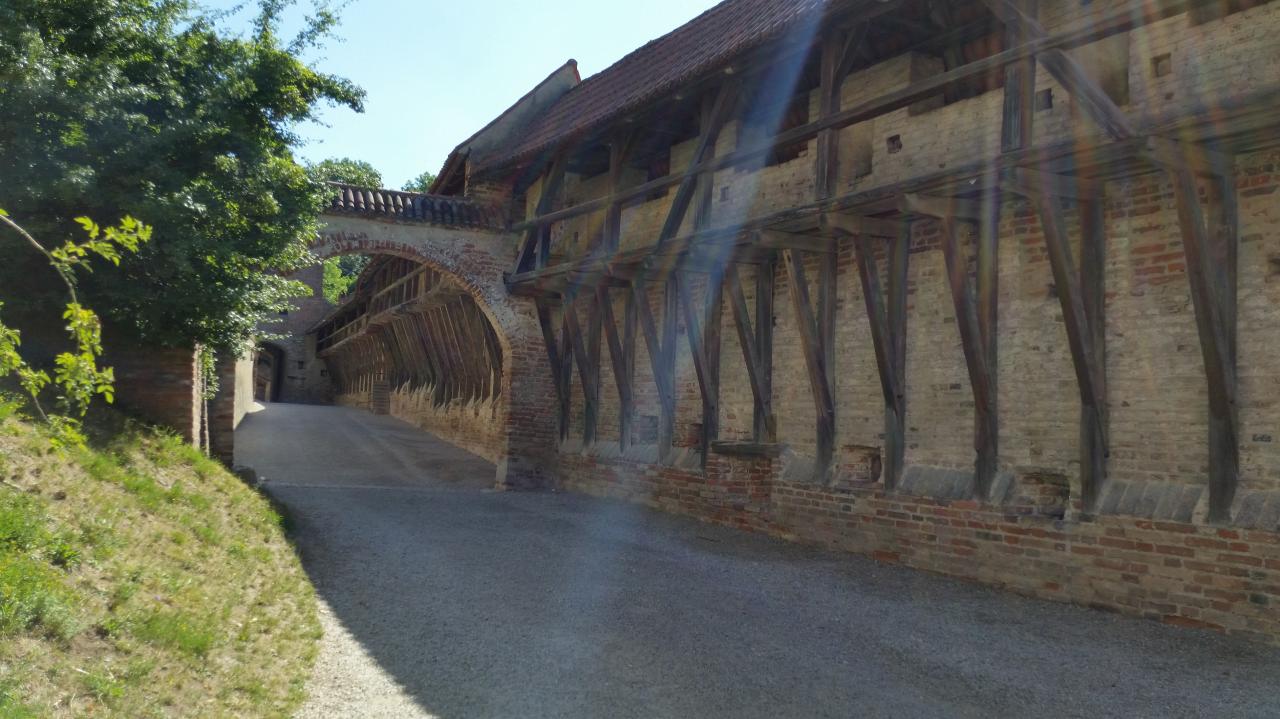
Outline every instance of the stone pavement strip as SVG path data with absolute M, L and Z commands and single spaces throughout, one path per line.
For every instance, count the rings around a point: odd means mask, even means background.
M 250 416 L 237 434 L 237 461 L 254 467 L 293 518 L 304 563 L 322 598 L 325 637 L 302 717 L 1042 717 L 1280 717 L 1280 649 L 1246 641 L 1016 596 L 973 585 L 665 515 L 638 506 L 565 494 L 492 492 L 493 466 L 400 422 L 348 409 L 275 404 Z

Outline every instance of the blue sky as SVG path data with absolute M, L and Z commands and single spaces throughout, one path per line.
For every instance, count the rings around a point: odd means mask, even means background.
M 301 153 L 308 160 L 347 156 L 368 161 L 381 171 L 386 185 L 397 187 L 426 169 L 437 173 L 450 150 L 509 106 L 567 59 L 576 59 L 583 78 L 600 71 L 634 49 L 680 25 L 715 4 L 718 0 L 355 0 L 343 9 L 338 41 L 332 41 L 316 59 L 320 69 L 346 76 L 367 91 L 365 113 L 359 115 L 347 110 L 328 110 L 324 118 L 328 127 L 310 126 L 300 129 L 308 143 Z M 204 0 L 209 9 L 228 9 L 242 0 Z

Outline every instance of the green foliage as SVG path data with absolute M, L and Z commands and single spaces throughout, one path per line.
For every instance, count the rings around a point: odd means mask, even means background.
M 281 275 L 310 263 L 309 247 L 328 193 L 294 158 L 299 124 L 314 120 L 325 104 L 361 109 L 363 92 L 346 80 L 317 71 L 299 57 L 324 42 L 336 23 L 334 13 L 320 0 L 296 38 L 282 38 L 278 27 L 290 0 L 261 0 L 252 32 L 236 35 L 193 0 L 4 0 L 0 10 L 0 202 L 24 218 L 36 235 L 58 243 L 74 234 L 73 217 L 144 216 L 156 229 L 153 241 L 139 248 L 137 256 L 98 270 L 82 282 L 87 304 L 103 309 L 105 319 L 133 330 L 141 339 L 163 346 L 204 345 L 231 352 L 251 338 L 260 319 L 285 309 L 289 299 L 306 291 Z M 46 302 L 19 253 L 0 249 L 0 286 L 12 301 Z
M 405 184 L 402 189 L 405 191 L 427 193 L 431 185 L 436 180 L 436 175 L 429 171 L 425 171 Z
M 330 158 L 308 166 L 308 171 L 312 178 L 319 182 L 336 182 L 368 188 L 382 188 L 383 180 L 379 171 L 372 165 L 365 161 L 346 158 Z
M 99 368 L 97 362 L 103 351 L 101 339 L 101 322 L 96 314 L 78 303 L 76 269 L 92 270 L 85 262 L 91 254 L 104 258 L 116 265 L 120 264 L 121 250 L 133 254 L 151 238 L 152 228 L 126 216 L 118 227 L 103 230 L 89 218 L 82 217 L 75 219 L 89 237 L 80 243 L 68 240 L 61 246 L 48 251 L 0 208 L 0 225 L 10 230 L 32 250 L 43 255 L 62 280 L 70 300 L 62 315 L 68 332 L 75 345 L 75 351 L 59 353 L 54 359 L 55 369 L 52 379 L 47 371 L 33 368 L 20 356 L 21 333 L 0 323 L 0 378 L 16 373 L 22 387 L 27 391 L 35 408 L 52 430 L 52 442 L 57 446 L 83 442 L 78 426 L 94 396 L 102 395 L 109 404 L 114 400 L 114 374 L 112 368 Z M 48 414 L 40 402 L 40 394 L 52 383 L 59 389 L 58 404 L 64 414 Z

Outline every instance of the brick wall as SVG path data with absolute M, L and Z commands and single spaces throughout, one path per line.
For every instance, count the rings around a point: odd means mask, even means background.
M 202 402 L 200 398 L 199 371 L 195 353 L 191 348 L 159 348 L 139 345 L 128 341 L 118 340 L 108 344 L 102 364 L 115 368 L 115 397 L 118 405 L 139 415 L 149 421 L 172 428 L 185 440 L 198 446 L 202 445 Z

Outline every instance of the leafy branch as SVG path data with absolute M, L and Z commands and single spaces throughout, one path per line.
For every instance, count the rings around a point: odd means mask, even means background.
M 123 252 L 136 253 L 140 245 L 150 240 L 152 228 L 126 215 L 117 227 L 102 228 L 89 218 L 82 217 L 75 219 L 89 238 L 81 243 L 70 241 L 52 250 L 46 249 L 0 208 L 0 226 L 9 228 L 34 250 L 44 256 L 66 287 L 69 301 L 62 316 L 66 324 L 65 328 L 75 345 L 74 351 L 60 353 L 55 357 L 53 374 L 33 367 L 20 355 L 21 335 L 19 331 L 0 322 L 0 377 L 16 374 L 20 384 L 30 397 L 37 414 L 52 428 L 55 444 L 78 443 L 83 439 L 79 432 L 79 424 L 94 397 L 100 395 L 109 403 L 114 400 L 114 373 L 112 368 L 97 366 L 102 353 L 101 322 L 96 313 L 80 304 L 76 291 L 76 269 L 92 270 L 87 261 L 93 254 L 119 266 Z M 60 413 L 50 413 L 41 405 L 40 394 L 52 384 L 61 390 L 58 400 Z

